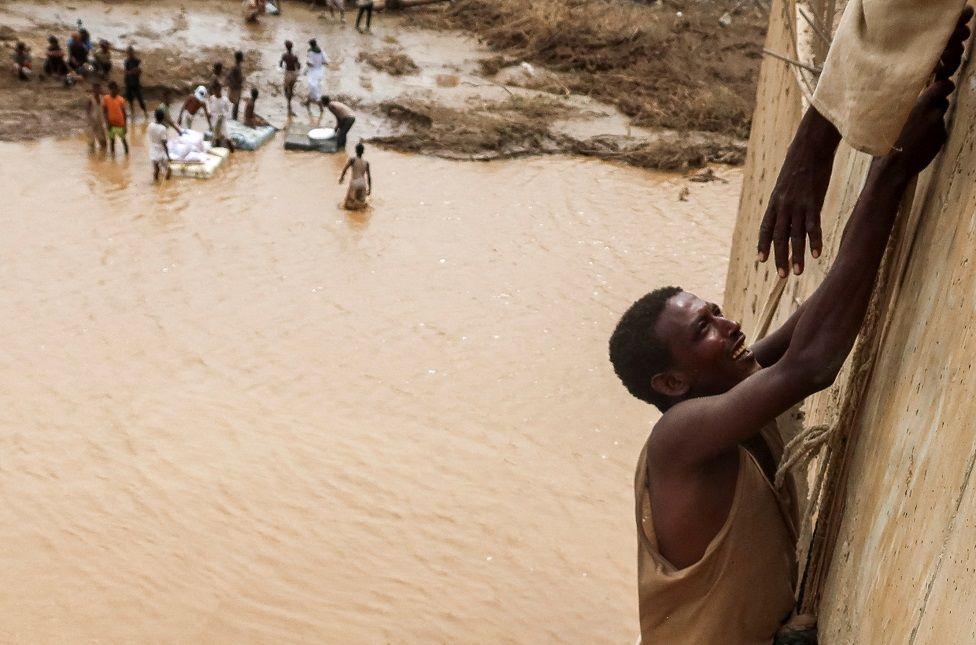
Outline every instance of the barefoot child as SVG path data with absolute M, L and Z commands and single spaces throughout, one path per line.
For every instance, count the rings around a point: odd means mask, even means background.
M 95 152 L 96 146 L 101 150 L 105 150 L 107 143 L 105 129 L 105 124 L 102 105 L 103 96 L 100 83 L 94 82 L 91 87 L 91 94 L 86 103 L 86 111 L 85 115 L 87 126 L 87 132 L 90 152 Z
M 161 103 L 158 107 L 164 111 L 164 125 L 173 129 L 178 134 L 182 134 L 183 130 L 172 120 L 170 110 L 171 96 L 171 92 L 169 88 L 164 88 L 162 91 Z
M 369 162 L 363 160 L 364 145 L 360 143 L 355 146 L 356 156 L 349 159 L 340 176 L 339 183 L 343 183 L 347 170 L 352 169 L 351 179 L 343 207 L 349 210 L 360 210 L 366 208 L 366 197 L 371 194 L 372 182 Z
M 241 51 L 236 51 L 234 55 L 235 63 L 227 74 L 226 80 L 228 88 L 228 97 L 233 106 L 232 115 L 232 119 L 238 119 L 239 106 L 245 78 L 243 69 L 244 53 Z
M 126 124 L 127 120 L 126 101 L 119 93 L 118 83 L 111 81 L 108 86 L 110 93 L 102 98 L 103 111 L 108 128 L 108 135 L 112 155 L 115 156 L 115 138 L 121 138 L 125 154 L 129 155 L 129 149 L 126 137 Z
M 224 96 L 222 87 L 219 83 L 215 83 L 212 87 L 212 92 L 208 102 L 208 106 L 210 114 L 213 120 L 212 137 L 212 142 L 214 146 L 227 147 L 232 153 L 234 150 L 234 145 L 230 138 L 226 135 L 226 122 L 231 119 L 232 106 L 228 98 Z
M 164 122 L 166 118 L 165 110 L 158 106 L 154 112 L 155 122 L 148 127 L 147 134 L 150 161 L 153 169 L 153 181 L 157 183 L 161 171 L 165 171 L 165 178 L 170 180 L 171 174 L 167 144 L 167 127 Z
M 286 40 L 284 44 L 286 50 L 283 54 L 279 62 L 279 67 L 284 67 L 284 77 L 283 88 L 287 103 L 287 110 L 288 116 L 295 116 L 292 106 L 295 85 L 298 79 L 298 75 L 301 65 L 298 58 L 293 52 L 293 44 L 290 40 Z
M 268 122 L 260 116 L 255 113 L 256 101 L 259 95 L 258 88 L 252 88 L 250 94 L 250 98 L 245 101 L 245 109 L 244 124 L 249 127 L 254 128 L 267 126 Z

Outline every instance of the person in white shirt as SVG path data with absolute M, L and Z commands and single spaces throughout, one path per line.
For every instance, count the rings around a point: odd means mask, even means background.
M 147 133 L 149 156 L 153 170 L 153 181 L 157 183 L 161 171 L 165 169 L 165 179 L 171 179 L 171 169 L 169 165 L 169 157 L 167 145 L 167 128 L 164 122 L 166 115 L 165 110 L 161 107 L 157 107 L 154 113 L 155 121 L 148 128 Z
M 319 47 L 315 38 L 309 41 L 309 47 L 305 72 L 308 91 L 308 96 L 305 102 L 306 109 L 310 111 L 310 107 L 313 102 L 318 104 L 322 95 L 321 90 L 321 85 L 324 75 L 324 66 L 330 63 L 329 59 Z M 323 110 L 320 104 L 320 117 Z
M 210 114 L 214 121 L 212 129 L 212 145 L 226 147 L 232 151 L 234 148 L 232 141 L 226 136 L 225 125 L 226 121 L 231 119 L 231 115 L 233 110 L 233 106 L 229 99 L 223 95 L 222 87 L 219 83 L 215 82 L 211 85 L 211 93 L 207 100 L 207 105 Z

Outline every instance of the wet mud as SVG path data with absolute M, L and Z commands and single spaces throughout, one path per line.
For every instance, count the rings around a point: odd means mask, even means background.
M 307 38 L 317 37 L 331 60 L 323 90 L 355 107 L 359 115 L 355 137 L 394 149 L 452 158 L 487 160 L 538 154 L 581 154 L 659 170 L 691 168 L 714 162 L 736 164 L 744 160 L 745 142 L 735 127 L 726 133 L 694 129 L 692 121 L 677 129 L 636 125 L 648 121 L 593 96 L 587 89 L 567 82 L 565 74 L 509 58 L 502 60 L 477 41 L 456 31 L 434 31 L 413 26 L 418 11 L 376 15 L 373 34 L 359 34 L 351 25 L 349 11 L 344 22 L 315 6 L 289 2 L 283 16 L 264 16 L 257 25 L 245 25 L 234 0 L 111 3 L 77 2 L 67 6 L 49 1 L 26 5 L 8 0 L 0 2 L 3 52 L 20 38 L 32 46 L 36 67 L 41 67 L 47 34 L 55 34 L 63 43 L 80 19 L 96 39 L 107 38 L 115 49 L 116 77 L 127 45 L 135 45 L 144 64 L 143 82 L 149 103 L 156 104 L 164 87 L 173 89 L 175 102 L 194 87 L 208 82 L 214 61 L 229 67 L 236 48 L 246 52 L 247 82 L 262 91 L 260 111 L 276 125 L 286 127 L 281 73 L 277 65 L 283 40 L 291 38 L 302 61 Z M 0 140 L 25 140 L 69 134 L 83 129 L 87 82 L 66 89 L 51 79 L 22 82 L 8 74 L 0 76 Z M 318 110 L 300 111 L 298 120 L 318 123 Z M 299 101 L 304 100 L 304 83 L 299 81 Z M 421 119 L 400 117 L 408 113 L 423 115 Z

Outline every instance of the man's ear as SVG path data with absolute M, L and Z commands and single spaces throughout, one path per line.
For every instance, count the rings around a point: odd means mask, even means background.
M 689 391 L 691 384 L 688 378 L 683 372 L 673 371 L 666 371 L 653 376 L 651 380 L 652 389 L 659 393 L 673 398 L 682 397 Z

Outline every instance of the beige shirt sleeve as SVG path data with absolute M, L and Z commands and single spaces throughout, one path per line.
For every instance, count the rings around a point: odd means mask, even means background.
M 929 79 L 965 4 L 965 0 L 850 0 L 843 14 L 812 101 L 816 109 L 836 126 L 847 143 L 857 149 L 876 155 L 886 154 L 894 144 L 917 97 Z

